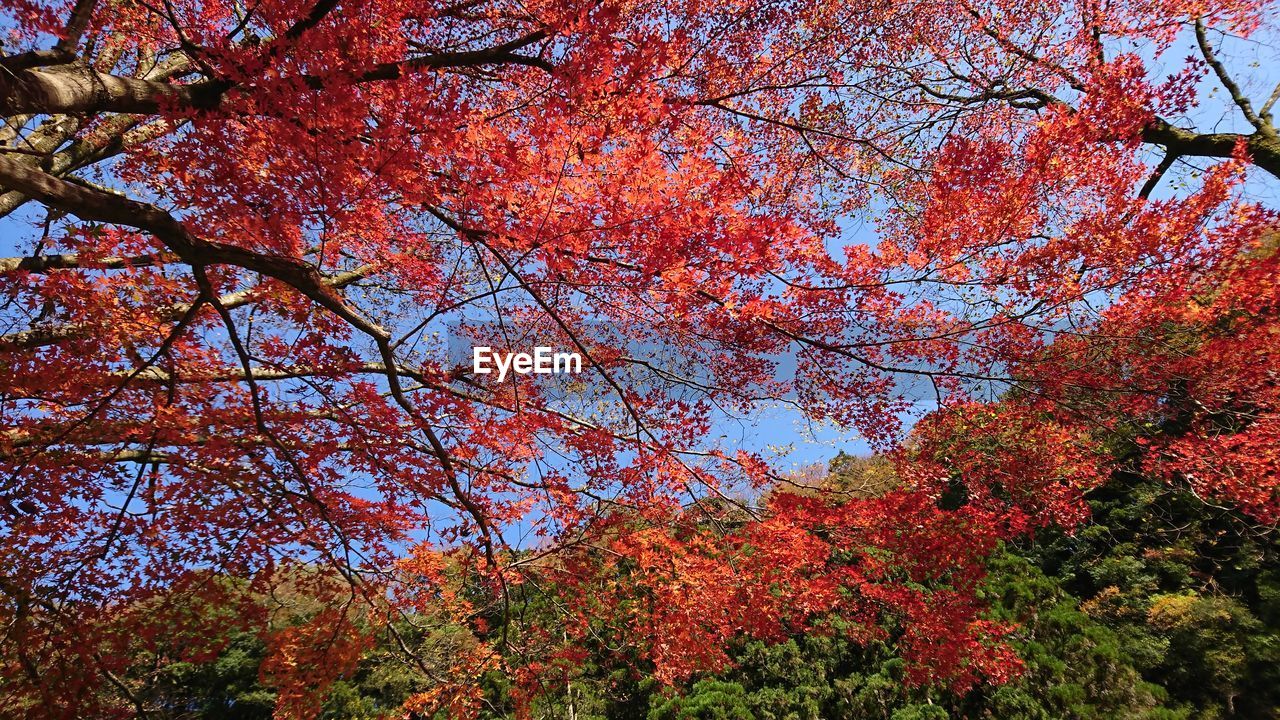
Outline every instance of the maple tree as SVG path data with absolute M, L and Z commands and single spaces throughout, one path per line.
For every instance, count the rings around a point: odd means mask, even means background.
M 1268 249 L 1276 212 L 1248 196 L 1245 182 L 1280 177 L 1274 94 L 1253 101 L 1222 59 L 1223 40 L 1263 32 L 1273 9 L 1259 2 L 797 2 L 195 1 L 10 1 L 0 74 L 0 208 L 15 256 L 0 260 L 4 297 L 1 578 L 6 702 L 53 717 L 146 713 L 119 676 L 136 644 L 163 633 L 182 597 L 220 605 L 219 624 L 264 611 L 251 599 L 302 568 L 330 609 L 269 639 L 282 716 L 313 715 L 326 685 L 407 612 L 481 618 L 457 577 L 489 589 L 506 629 L 514 587 L 554 576 L 567 591 L 560 627 L 515 628 L 459 656 L 447 684 L 408 703 L 418 713 L 474 711 L 476 674 L 503 662 L 531 694 L 579 656 L 574 644 L 596 632 L 593 602 L 628 609 L 618 633 L 670 680 L 725 661 L 718 640 L 744 632 L 767 638 L 835 611 L 873 638 L 878 617 L 902 617 L 913 681 L 965 685 L 1008 678 L 1018 663 L 974 595 L 986 555 L 1000 538 L 1084 518 L 1083 492 L 1107 475 L 1097 430 L 1147 423 L 1153 470 L 1273 526 L 1279 509 L 1276 254 Z M 813 493 L 776 493 L 765 509 L 732 500 L 740 489 L 786 483 L 765 459 L 713 441 L 717 412 L 750 412 L 766 399 L 791 399 L 808 417 L 850 425 L 885 450 L 896 447 L 921 382 L 939 407 L 898 454 L 902 487 L 837 505 Z M 510 347 L 539 336 L 583 355 L 580 388 L 477 376 L 445 358 L 443 332 L 461 328 Z M 1206 76 L 1223 87 L 1246 132 L 1210 132 L 1186 127 Z M 846 217 L 875 216 L 877 240 L 830 251 Z M 190 629 L 192 654 L 214 652 L 226 633 Z M 781 355 L 796 357 L 794 378 L 775 372 Z M 998 406 L 978 402 L 994 386 L 1010 395 Z M 1185 62 L 1172 56 L 1188 37 L 1198 52 Z M 636 344 L 662 348 L 658 358 L 635 357 Z M 115 688 L 115 705 L 86 688 Z M 960 477 L 965 501 L 945 503 Z

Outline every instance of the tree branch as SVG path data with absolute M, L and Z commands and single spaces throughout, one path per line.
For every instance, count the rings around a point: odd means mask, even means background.
M 1144 184 L 1139 192 L 1139 196 L 1144 199 L 1148 199 L 1151 193 L 1166 173 L 1179 158 L 1179 156 L 1176 152 L 1168 151 L 1164 157 L 1154 170 L 1152 174 Z
M 77 252 L 64 254 L 40 255 L 21 257 L 0 258 L 0 275 L 21 271 L 39 274 L 62 269 L 119 269 L 141 267 L 149 267 L 171 263 L 178 260 L 177 256 L 161 253 L 150 253 L 136 256 L 124 257 L 111 256 L 89 261 L 84 260 Z
M 1266 132 L 1267 126 L 1255 112 L 1250 101 L 1244 94 L 1240 87 L 1235 83 L 1209 44 L 1203 18 L 1197 17 L 1194 24 L 1196 40 L 1202 55 L 1229 94 L 1234 103 L 1240 108 L 1246 119 L 1260 131 Z
M 69 57 L 73 56 L 76 48 L 89 26 L 97 0 L 78 0 L 67 23 L 63 36 L 55 46 L 54 51 L 65 54 Z
M 1230 158 L 1234 154 L 1237 144 L 1243 142 L 1255 165 L 1280 178 L 1280 139 L 1258 132 L 1248 135 L 1233 133 L 1199 133 L 1175 127 L 1163 119 L 1157 118 L 1144 128 L 1141 137 L 1144 142 L 1162 145 L 1171 153 L 1182 156 Z
M 216 108 L 227 93 L 238 86 L 225 80 L 208 80 L 186 85 L 178 85 L 158 81 L 125 77 L 99 72 L 83 65 L 63 65 L 51 67 L 10 68 L 11 73 L 0 73 L 0 106 L 4 106 L 6 114 L 34 113 L 43 114 L 64 114 L 113 112 L 139 114 L 155 114 L 165 107 L 186 111 Z M 554 67 L 542 58 L 516 54 L 516 50 L 548 37 L 546 31 L 536 31 L 504 44 L 481 50 L 431 54 L 378 65 L 356 75 L 353 81 L 359 83 L 399 79 L 412 70 L 469 67 L 498 64 L 512 64 L 536 67 L 550 72 Z M 318 89 L 324 86 L 323 78 L 308 75 L 304 81 Z

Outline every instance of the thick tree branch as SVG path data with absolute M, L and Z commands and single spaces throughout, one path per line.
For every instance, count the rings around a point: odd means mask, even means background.
M 42 327 L 0 335 L 0 351 L 35 348 L 81 338 L 92 337 L 97 331 L 96 326 L 84 324 L 67 324 L 48 327 Z M 343 288 L 369 275 L 376 267 L 372 265 L 365 265 L 354 269 L 324 277 L 324 283 L 335 290 Z M 219 302 L 228 309 L 238 308 L 251 303 L 258 288 L 255 286 L 247 289 L 228 293 L 219 297 Z M 190 309 L 189 303 L 177 303 L 166 308 L 162 314 L 166 319 L 177 320 Z M 6 262 L 10 261 L 21 264 L 26 258 L 7 258 Z M 122 262 L 118 269 L 137 266 Z M 52 261 L 55 265 L 64 261 L 60 260 Z
M 1280 178 L 1280 139 L 1258 132 L 1248 135 L 1233 133 L 1200 133 L 1175 127 L 1163 119 L 1157 118 L 1144 128 L 1141 139 L 1145 142 L 1164 146 L 1169 153 L 1182 156 L 1229 158 L 1234 154 L 1237 144 L 1242 142 L 1255 165 Z
M 191 234 L 184 225 L 168 213 L 151 205 L 65 181 L 0 155 L 0 182 L 4 187 L 19 191 L 49 206 L 72 214 L 83 220 L 111 223 L 134 228 L 153 235 L 184 262 L 192 266 L 233 265 L 285 283 L 366 334 L 378 340 L 388 339 L 388 333 L 352 309 L 316 269 L 301 259 L 260 253 L 236 245 L 204 240 Z
M 87 262 L 77 253 L 62 254 L 40 255 L 21 257 L 0 258 L 0 275 L 21 271 L 40 274 L 61 269 L 119 269 L 137 267 L 148 267 L 175 262 L 178 258 L 172 255 L 162 254 L 149 254 L 127 257 L 106 257 Z
M 0 74 L 0 114 L 8 115 L 24 113 L 64 114 L 113 112 L 139 114 L 154 114 L 167 107 L 180 112 L 215 108 L 236 84 L 222 80 L 207 80 L 187 85 L 178 85 L 153 80 L 130 78 L 104 73 L 79 64 L 22 69 Z M 515 50 L 532 44 L 546 37 L 545 31 L 536 31 L 504 44 L 481 50 L 431 54 L 377 65 L 354 77 L 352 82 L 359 83 L 399 79 L 412 70 L 472 67 L 507 64 L 523 65 L 552 71 L 552 64 L 541 58 L 517 54 Z M 305 80 L 317 89 L 324 85 L 321 78 L 308 76 Z
M 40 167 L 50 174 L 63 177 L 89 165 L 99 162 L 154 139 L 175 125 L 166 121 L 156 121 L 143 125 L 141 117 L 130 115 L 118 115 L 112 117 L 101 126 L 83 137 L 77 138 L 62 150 L 30 157 L 27 164 Z M 29 198 L 18 192 L 0 193 L 0 218 L 8 215 L 27 202 Z M 73 134 L 68 131 L 67 138 Z M 79 179 L 69 178 L 74 182 Z
M 286 40 L 295 40 L 317 25 L 328 15 L 332 12 L 338 3 L 338 0 L 319 0 L 306 15 L 291 26 L 282 37 Z
M 98 0 L 77 0 L 66 26 L 63 36 L 55 46 L 55 52 L 63 53 L 69 56 L 73 55 L 76 49 L 88 28 Z
M 159 81 L 131 78 L 99 72 L 83 65 L 75 64 L 28 69 L 0 75 L 0 114 L 30 113 L 47 114 L 91 114 L 105 112 L 152 114 L 167 106 L 195 110 L 215 108 L 233 84 L 223 81 L 208 81 L 187 85 L 177 85 Z

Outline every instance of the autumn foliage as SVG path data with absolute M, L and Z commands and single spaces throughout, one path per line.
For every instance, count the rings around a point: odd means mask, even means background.
M 230 628 L 256 624 L 277 588 L 302 582 L 324 607 L 300 624 L 271 624 L 264 678 L 280 690 L 279 717 L 312 717 L 326 686 L 403 617 L 445 616 L 491 639 L 460 652 L 437 688 L 413 698 L 406 709 L 464 716 L 479 710 L 475 678 L 498 667 L 532 698 L 604 637 L 668 682 L 721 666 L 730 637 L 774 638 L 839 616 L 852 636 L 873 640 L 896 622 L 911 682 L 967 687 L 1016 675 L 1020 664 L 974 591 L 998 541 L 1086 520 L 1085 494 L 1115 469 L 1115 437 L 1140 445 L 1143 469 L 1273 529 L 1280 513 L 1280 272 L 1275 211 L 1255 192 L 1280 178 L 1280 143 L 1271 113 L 1277 94 L 1252 100 L 1228 66 L 1230 42 L 1271 32 L 1276 9 L 1261 2 L 708 2 L 361 0 L 6 1 L 0 19 L 0 235 L 13 257 L 0 259 L 0 528 L 0 704 L 32 717 L 124 717 L 146 712 L 129 688 L 137 657 L 181 627 L 191 656 L 219 652 Z M 772 461 L 724 443 L 713 429 L 723 413 L 750 414 L 772 400 L 793 402 L 808 418 L 853 427 L 897 463 L 897 488 L 855 497 L 792 491 Z M 582 353 L 585 372 L 573 386 L 473 375 L 445 351 L 460 328 L 514 348 L 536 336 Z M 516 587 L 553 581 L 562 598 L 556 623 L 522 624 L 509 603 Z M 1242 132 L 1198 130 L 1197 117 L 1232 115 Z M 219 612 L 183 620 L 193 598 Z

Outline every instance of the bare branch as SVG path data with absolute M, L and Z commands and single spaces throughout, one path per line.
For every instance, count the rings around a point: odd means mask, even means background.
M 1266 125 L 1255 112 L 1250 101 L 1244 94 L 1240 87 L 1235 83 L 1211 47 L 1207 38 L 1205 25 L 1202 17 L 1197 17 L 1194 24 L 1196 40 L 1202 55 L 1229 94 L 1234 103 L 1240 108 L 1246 119 L 1260 131 L 1265 131 Z

